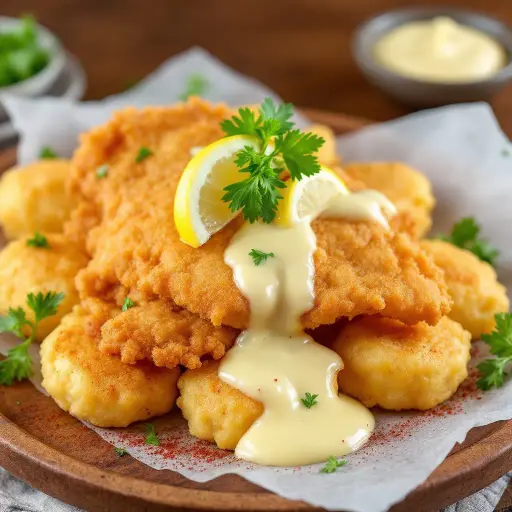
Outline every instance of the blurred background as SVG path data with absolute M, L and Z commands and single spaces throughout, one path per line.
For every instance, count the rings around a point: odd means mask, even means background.
M 434 0 L 420 2 L 411 0 L 201 0 L 1 0 L 0 15 L 13 16 L 30 13 L 42 24 L 58 35 L 64 47 L 79 59 L 87 76 L 86 99 L 96 99 L 119 92 L 141 79 L 169 57 L 194 45 L 202 46 L 230 66 L 267 84 L 285 99 L 298 105 L 335 111 L 379 121 L 402 115 L 412 110 L 399 104 L 368 83 L 354 61 L 350 47 L 354 31 L 364 20 L 381 11 L 415 5 L 444 6 L 446 2 Z M 450 0 L 449 5 L 477 10 L 494 16 L 506 23 L 512 23 L 512 0 Z M 512 135 L 512 96 L 510 87 L 506 87 L 492 102 L 500 122 L 508 134 Z

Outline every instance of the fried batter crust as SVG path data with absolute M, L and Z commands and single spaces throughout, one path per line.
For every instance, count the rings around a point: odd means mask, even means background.
M 102 297 L 119 283 L 150 300 L 156 296 L 170 300 L 217 325 L 228 325 L 242 330 L 249 324 L 249 305 L 233 282 L 231 269 L 223 262 L 224 251 L 241 222 L 237 218 L 202 247 L 194 249 L 182 243 L 174 225 L 173 212 L 174 194 L 182 171 L 190 159 L 190 149 L 195 146 L 203 146 L 223 137 L 218 122 L 232 113 L 224 106 L 214 106 L 196 99 L 186 104 L 168 108 L 129 109 L 116 113 L 110 122 L 85 134 L 73 161 L 70 189 L 80 195 L 87 208 L 81 206 L 82 220 L 69 226 L 72 235 L 79 236 L 80 225 L 90 226 L 91 215 L 100 223 L 89 232 L 86 245 L 93 257 L 92 263 L 78 276 L 77 283 L 82 297 Z M 401 233 L 387 232 L 376 223 L 351 223 L 338 220 L 318 220 L 312 224 L 318 240 L 318 250 L 315 255 L 316 271 L 316 297 L 314 309 L 302 317 L 303 325 L 310 328 L 330 323 L 343 316 L 351 317 L 364 313 L 379 313 L 413 323 L 424 320 L 433 324 L 448 311 L 450 303 L 441 272 L 408 236 Z M 153 155 L 139 163 L 134 160 L 141 145 L 153 150 Z M 94 169 L 105 162 L 110 166 L 107 179 L 97 180 Z
M 132 364 L 142 360 L 152 360 L 155 365 L 173 368 L 180 364 L 188 368 L 197 368 L 201 366 L 201 357 L 210 356 L 214 359 L 220 359 L 233 344 L 238 332 L 230 327 L 214 327 L 210 322 L 174 305 L 170 301 L 158 300 L 127 310 L 103 324 L 100 346 L 100 350 L 108 354 L 120 355 L 122 362 Z

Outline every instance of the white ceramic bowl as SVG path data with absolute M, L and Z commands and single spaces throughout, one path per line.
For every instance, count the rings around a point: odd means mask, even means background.
M 4 87 L 0 87 L 0 101 L 4 95 L 17 95 L 34 97 L 45 94 L 54 84 L 64 69 L 66 62 L 66 55 L 58 39 L 48 29 L 36 24 L 38 41 L 41 46 L 49 52 L 50 58 L 49 62 L 46 67 L 36 74 L 25 80 L 9 86 Z M 3 31 L 17 28 L 21 23 L 20 19 L 0 16 L 0 31 Z

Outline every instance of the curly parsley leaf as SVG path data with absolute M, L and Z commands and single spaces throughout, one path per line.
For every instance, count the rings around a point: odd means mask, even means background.
M 9 309 L 7 316 L 0 318 L 0 332 L 10 332 L 25 340 L 9 351 L 6 359 L 0 361 L 0 385 L 11 385 L 15 381 L 19 381 L 31 376 L 32 372 L 32 362 L 28 351 L 30 346 L 34 339 L 40 321 L 55 314 L 59 305 L 65 296 L 61 293 L 49 292 L 45 294 L 40 293 L 36 294 L 30 293 L 27 297 L 27 304 L 34 314 L 34 322 L 28 320 L 24 309 L 20 307 L 16 309 L 12 308 Z M 24 327 L 30 328 L 30 335 L 25 338 L 23 330 Z
M 179 96 L 179 100 L 185 101 L 191 96 L 201 96 L 206 92 L 210 85 L 207 79 L 202 75 L 198 73 L 195 73 L 188 76 L 185 89 Z
M 15 381 L 20 381 L 30 377 L 32 374 L 32 362 L 28 351 L 31 341 L 30 339 L 9 350 L 6 359 L 0 361 L 0 385 L 10 385 Z
M 133 300 L 128 297 L 125 297 L 121 310 L 123 312 L 124 312 L 131 308 L 135 306 L 135 304 Z
M 151 424 L 149 423 L 144 425 L 146 437 L 145 438 L 145 444 L 156 446 L 160 446 L 160 442 L 156 433 L 155 427 Z
M 153 155 L 153 154 L 152 150 L 147 147 L 143 146 L 139 149 L 135 160 L 137 164 L 138 163 L 139 163 L 151 156 Z
M 21 338 L 23 337 L 22 330 L 24 326 L 29 324 L 26 318 L 25 311 L 20 307 L 16 309 L 9 308 L 7 316 L 0 317 L 0 333 L 11 333 Z
M 275 105 L 271 98 L 265 98 L 257 114 L 246 107 L 240 108 L 237 115 L 221 123 L 221 127 L 227 136 L 240 135 L 253 136 L 257 138 L 259 143 L 258 149 L 247 146 L 238 152 L 235 162 L 240 172 L 248 174 L 247 178 L 224 187 L 225 194 L 222 198 L 233 212 L 241 211 L 245 219 L 252 223 L 260 219 L 267 223 L 273 222 L 277 212 L 281 189 L 287 187 L 281 174 L 285 167 L 289 168 L 291 180 L 299 180 L 304 176 L 310 176 L 320 171 L 320 165 L 315 154 L 325 141 L 316 135 L 293 130 L 294 123 L 290 120 L 293 114 L 292 104 Z
M 489 334 L 482 334 L 481 338 L 485 343 L 489 345 L 491 353 L 495 356 L 480 363 L 477 367 L 481 374 L 481 378 L 477 381 L 477 385 L 480 389 L 487 390 L 501 387 L 507 374 L 507 367 L 512 361 L 512 313 L 500 313 L 495 315 L 496 326 L 494 331 Z
M 26 241 L 26 245 L 30 247 L 41 248 L 50 248 L 50 246 L 46 237 L 37 231 L 32 238 L 31 238 Z
M 29 293 L 27 297 L 27 306 L 33 311 L 36 325 L 42 320 L 48 317 L 55 315 L 57 312 L 58 307 L 64 298 L 64 293 L 48 292 L 44 294 L 40 292 L 36 294 Z
M 41 149 L 39 156 L 42 159 L 54 159 L 58 157 L 58 156 L 54 150 L 50 147 L 46 146 Z
M 478 238 L 480 231 L 480 227 L 472 216 L 462 219 L 454 225 L 449 236 L 441 235 L 437 238 L 448 242 L 460 248 L 473 252 L 479 259 L 493 265 L 500 252 L 483 239 Z
M 118 457 L 122 457 L 127 454 L 128 454 L 128 452 L 125 448 L 119 447 L 114 447 L 115 452 Z
M 107 177 L 109 169 L 109 165 L 105 164 L 103 164 L 96 169 L 96 176 L 101 179 Z
M 257 249 L 252 249 L 249 253 L 249 255 L 253 260 L 255 266 L 258 266 L 265 262 L 269 257 L 275 257 L 275 254 L 272 252 L 266 253 Z
M 309 409 L 318 404 L 317 399 L 319 395 L 317 394 L 312 395 L 311 393 L 307 392 L 306 392 L 304 397 L 300 399 L 302 400 L 301 401 L 304 406 Z
M 340 460 L 333 456 L 329 456 L 328 460 L 324 466 L 320 471 L 323 473 L 332 473 L 336 472 L 337 469 L 347 464 L 347 460 Z

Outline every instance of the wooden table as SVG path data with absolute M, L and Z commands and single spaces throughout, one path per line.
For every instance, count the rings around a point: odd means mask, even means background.
M 194 45 L 203 46 L 229 65 L 266 83 L 287 100 L 305 106 L 341 112 L 377 120 L 385 120 L 405 114 L 409 111 L 386 97 L 367 83 L 353 61 L 350 50 L 350 43 L 353 31 L 363 20 L 379 11 L 413 5 L 449 5 L 477 9 L 499 17 L 505 22 L 512 23 L 512 3 L 507 0 L 343 0 L 59 0 L 1 0 L 0 14 L 13 16 L 29 11 L 60 36 L 65 46 L 83 62 L 89 78 L 88 98 L 98 98 L 123 90 L 128 82 L 139 80 L 170 56 Z M 508 88 L 495 99 L 493 105 L 504 129 L 512 137 L 512 89 Z

